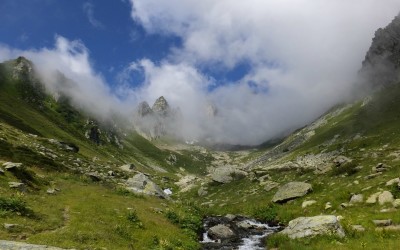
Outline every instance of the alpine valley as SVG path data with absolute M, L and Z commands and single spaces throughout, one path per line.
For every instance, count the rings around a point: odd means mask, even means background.
M 377 31 L 359 72 L 361 80 L 354 92 L 359 93 L 357 98 L 347 103 L 339 103 L 309 125 L 299 128 L 283 138 L 268 141 L 259 146 L 213 144 L 211 140 L 187 141 L 178 135 L 183 117 L 180 109 L 169 105 L 167 96 L 158 98 L 153 105 L 141 102 L 129 122 L 116 113 L 102 120 L 73 103 L 63 90 L 76 84 L 60 72 L 56 72 L 62 89 L 48 90 L 37 73 L 35 65 L 28 58 L 20 57 L 0 64 L 0 237 L 0 249 L 249 249 L 370 249 L 398 249 L 400 245 L 400 15 L 387 26 Z M 211 123 L 219 108 L 211 104 L 205 108 Z

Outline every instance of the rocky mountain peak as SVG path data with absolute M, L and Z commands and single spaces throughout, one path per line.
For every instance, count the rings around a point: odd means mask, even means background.
M 152 110 L 157 113 L 166 115 L 165 114 L 168 112 L 169 108 L 169 105 L 166 99 L 162 96 L 158 98 L 153 105 Z
M 396 82 L 400 80 L 400 13 L 392 21 L 389 25 L 384 28 L 381 28 L 376 31 L 370 47 L 362 64 L 361 75 L 367 79 L 373 86 L 380 86 Z
M 15 79 L 20 80 L 25 79 L 29 79 L 33 78 L 33 63 L 24 57 L 21 56 L 14 60 L 12 70 L 12 77 Z
M 145 101 L 141 102 L 138 106 L 137 111 L 137 115 L 138 113 L 139 117 L 143 117 L 145 116 L 153 113 L 153 111 L 150 107 L 148 103 Z

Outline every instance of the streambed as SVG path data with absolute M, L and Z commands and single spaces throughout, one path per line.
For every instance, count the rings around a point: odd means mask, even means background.
M 282 227 L 275 225 L 271 225 L 257 221 L 248 217 L 231 215 L 226 216 L 214 216 L 205 218 L 203 222 L 203 232 L 200 241 L 204 250 L 237 250 L 265 250 L 265 237 L 282 229 Z

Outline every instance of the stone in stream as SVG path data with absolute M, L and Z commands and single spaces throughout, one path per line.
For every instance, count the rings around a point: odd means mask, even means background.
M 229 214 L 231 215 L 221 216 L 209 217 L 204 220 L 204 230 L 202 242 L 202 249 L 210 250 L 223 249 L 243 249 L 253 249 L 251 250 L 265 249 L 264 243 L 264 239 L 267 235 L 272 233 L 279 229 L 279 227 L 271 227 L 267 224 L 261 223 L 243 216 Z
M 222 240 L 234 238 L 236 236 L 234 232 L 227 226 L 222 224 L 218 224 L 218 225 L 211 227 L 207 232 L 210 237 L 211 238 L 215 240 L 217 239 L 221 239 Z

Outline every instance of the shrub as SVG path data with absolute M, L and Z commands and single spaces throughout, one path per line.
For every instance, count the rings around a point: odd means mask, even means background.
M 391 190 L 390 190 L 394 197 L 396 199 L 400 198 L 400 188 L 398 184 L 399 183 L 395 183 L 391 186 Z
M 275 204 L 271 203 L 270 203 L 266 206 L 262 207 L 258 207 L 254 208 L 252 213 L 255 218 L 259 220 L 271 222 L 274 222 L 276 218 L 277 214 L 277 207 Z
M 187 234 L 191 235 L 195 237 L 197 236 L 197 232 L 199 232 L 202 228 L 202 219 L 199 215 L 193 214 L 180 215 L 173 211 L 169 210 L 170 211 L 167 211 L 165 215 L 168 220 L 174 224 L 178 225 L 182 229 L 186 230 Z
M 33 211 L 27 207 L 25 202 L 18 198 L 10 198 L 0 197 L 0 211 L 15 213 L 27 216 L 29 216 L 33 215 Z
M 135 227 L 136 228 L 144 229 L 142 228 L 144 228 L 143 224 L 139 218 L 135 210 L 131 210 L 131 212 L 130 210 L 127 216 L 127 220 L 132 223 Z
M 331 173 L 332 176 L 337 176 L 345 174 L 349 176 L 353 175 L 358 172 L 357 165 L 357 163 L 353 161 L 352 162 L 348 162 L 340 166 L 334 167 Z

